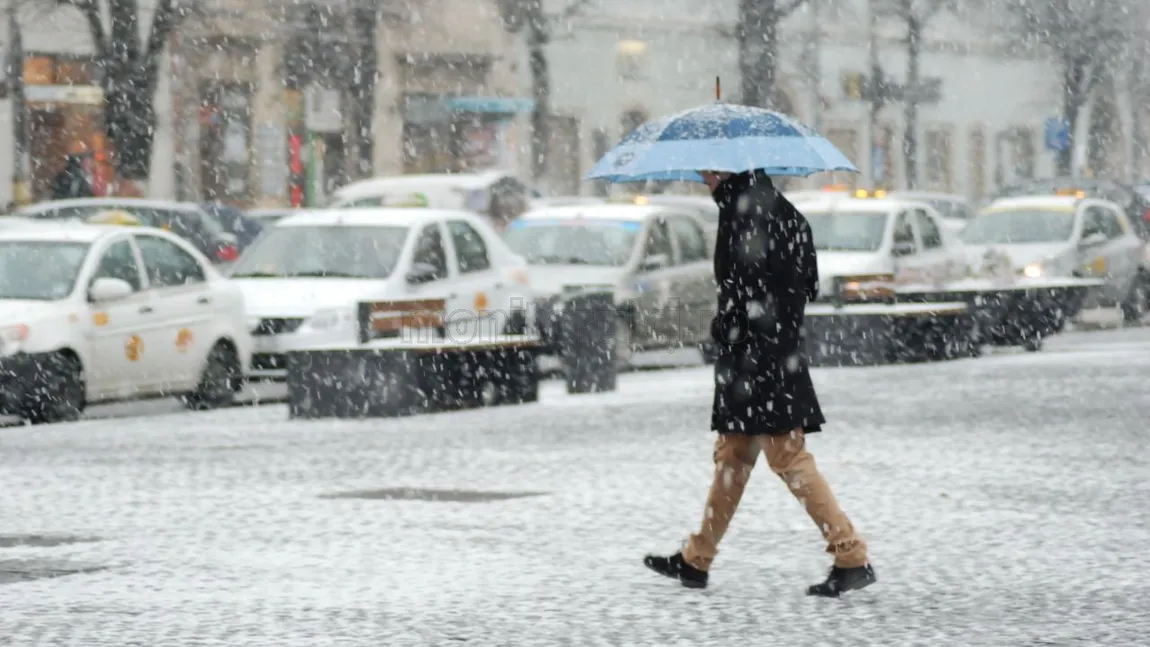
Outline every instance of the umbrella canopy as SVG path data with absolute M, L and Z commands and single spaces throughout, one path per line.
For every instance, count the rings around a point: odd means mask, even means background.
M 737 173 L 760 169 L 771 176 L 807 176 L 817 172 L 834 171 L 859 172 L 849 159 L 832 144 L 809 127 L 783 114 L 763 109 L 732 104 L 718 103 L 697 108 L 646 123 L 630 133 L 598 162 L 587 175 L 587 179 L 605 179 L 613 182 L 664 181 L 702 181 L 701 170 Z

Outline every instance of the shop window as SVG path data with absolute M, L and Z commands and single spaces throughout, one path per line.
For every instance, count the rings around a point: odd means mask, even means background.
M 968 196 L 976 202 L 981 201 L 986 193 L 985 171 L 986 155 L 986 137 L 984 131 L 979 128 L 974 128 L 969 135 L 968 162 Z
M 245 201 L 250 198 L 249 170 L 250 166 L 251 131 L 251 86 L 245 83 L 229 84 L 212 83 L 203 89 L 200 138 L 201 182 L 205 199 L 215 201 Z
M 936 130 L 928 130 L 925 135 L 926 178 L 926 189 L 946 192 L 950 192 L 952 187 L 952 175 L 951 136 L 949 131 L 938 129 Z
M 647 50 L 647 43 L 639 40 L 622 40 L 618 42 L 617 55 L 617 68 L 620 78 L 629 81 L 638 81 L 645 79 L 645 65 Z

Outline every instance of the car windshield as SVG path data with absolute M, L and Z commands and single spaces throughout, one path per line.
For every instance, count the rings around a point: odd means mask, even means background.
M 556 265 L 565 264 L 607 266 L 622 266 L 631 258 L 641 227 L 640 222 L 590 219 L 576 221 L 524 220 L 520 219 L 510 223 L 504 237 L 509 246 L 531 264 L 540 265 Z
M 998 211 L 994 210 L 986 211 L 974 219 L 962 233 L 963 242 L 974 245 L 997 244 L 1030 244 L 1068 241 L 1072 236 L 1075 217 L 1074 211 L 1042 209 L 1013 209 Z
M 877 251 L 881 246 L 884 238 L 888 214 L 879 212 L 817 212 L 807 211 L 803 213 L 810 224 L 816 249 L 830 251 Z
M 85 243 L 42 241 L 0 241 L 0 299 L 58 300 L 66 297 L 72 293 L 82 265 L 88 253 L 89 245 Z
M 408 235 L 408 228 L 400 226 L 351 226 L 317 225 L 274 228 L 244 253 L 234 266 L 230 276 L 234 278 L 280 278 L 303 277 L 385 279 L 394 271 Z

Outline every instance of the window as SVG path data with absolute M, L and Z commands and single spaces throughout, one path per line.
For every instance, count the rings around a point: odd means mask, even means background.
M 644 257 L 645 259 L 660 255 L 665 255 L 668 263 L 672 260 L 673 254 L 671 242 L 667 230 L 666 224 L 664 220 L 660 219 L 651 223 L 645 247 Z
M 438 225 L 428 225 L 421 233 L 415 251 L 414 262 L 427 265 L 436 269 L 431 280 L 439 280 L 448 277 L 447 257 L 443 247 L 441 234 Z
M 153 236 L 136 236 L 137 244 L 140 250 L 149 279 L 150 286 L 155 288 L 183 286 L 192 283 L 204 282 L 206 278 L 200 263 L 190 254 L 172 242 Z
M 1101 231 L 1110 239 L 1120 238 L 1124 232 L 1117 215 L 1110 209 L 1102 208 L 1099 218 L 1101 227 Z
M 951 152 L 951 137 L 948 131 L 942 130 L 929 130 L 926 134 L 925 142 L 926 156 L 926 184 L 930 189 L 947 192 L 951 190 L 952 173 Z
M 1086 208 L 1082 231 L 1082 238 L 1101 233 L 1108 238 L 1115 238 L 1123 234 L 1115 214 L 1100 206 L 1091 206 Z
M 460 273 L 466 273 L 486 270 L 490 268 L 490 263 L 486 245 L 481 235 L 468 223 L 460 221 L 453 221 L 447 224 L 454 244 Z
M 342 207 L 352 208 L 375 207 L 380 207 L 384 206 L 384 197 L 365 197 L 363 198 L 356 199 L 347 204 L 339 205 Z
M 100 278 L 110 278 L 123 280 L 130 284 L 135 292 L 142 288 L 139 266 L 133 249 L 129 241 L 123 240 L 111 245 L 103 254 L 93 275 L 93 280 Z
M 916 210 L 916 220 L 918 225 L 923 246 L 926 249 L 932 249 L 941 247 L 943 242 L 941 233 L 933 218 L 925 212 L 921 210 Z
M 682 217 L 675 217 L 670 220 L 671 228 L 677 240 L 681 254 L 682 263 L 688 263 L 708 260 L 708 254 L 706 238 L 698 225 L 690 219 Z
M 902 212 L 897 218 L 893 234 L 893 240 L 895 244 L 908 244 L 916 248 L 913 230 L 911 223 L 909 212 Z

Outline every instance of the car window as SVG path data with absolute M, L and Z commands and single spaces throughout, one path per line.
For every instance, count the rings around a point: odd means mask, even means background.
M 443 245 L 441 233 L 438 225 L 428 225 L 421 233 L 417 243 L 413 262 L 425 264 L 435 268 L 432 280 L 440 280 L 448 277 L 447 257 Z
M 951 218 L 956 217 L 955 206 L 953 202 L 945 200 L 935 200 L 928 202 L 942 218 Z
M 708 260 L 708 253 L 706 239 L 700 227 L 691 219 L 684 217 L 675 217 L 670 220 L 671 228 L 678 242 L 682 263 L 688 263 Z
M 204 271 L 198 260 L 176 244 L 158 237 L 145 235 L 136 237 L 149 281 L 150 286 L 155 288 L 181 286 L 193 283 L 205 282 L 206 278 Z
M 366 197 L 353 200 L 349 203 L 339 206 L 356 208 L 361 207 L 383 207 L 385 199 L 381 196 L 376 197 Z
M 973 220 L 975 216 L 973 211 L 970 206 L 964 204 L 959 206 L 958 211 L 958 216 L 962 219 L 968 221 Z
M 911 223 L 910 212 L 901 212 L 896 220 L 893 235 L 893 240 L 895 244 L 909 244 L 917 249 L 914 237 L 913 227 Z
M 923 246 L 926 249 L 932 249 L 941 247 L 943 243 L 942 239 L 942 235 L 934 220 L 924 211 L 920 209 L 915 211 L 916 219 L 918 225 Z
M 465 273 L 481 271 L 491 268 L 486 244 L 480 234 L 468 223 L 461 221 L 450 221 L 448 226 L 455 249 L 460 273 Z
M 1101 230 L 1109 239 L 1120 238 L 1124 233 L 1118 215 L 1108 208 L 1100 208 L 1099 221 L 1101 226 Z
M 644 258 L 649 258 L 661 254 L 665 255 L 669 263 L 673 258 L 673 254 L 671 242 L 664 219 L 660 218 L 651 222 L 645 246 Z
M 132 286 L 134 292 L 142 289 L 141 276 L 138 263 L 133 249 L 129 241 L 123 240 L 111 245 L 102 255 L 92 278 L 92 282 L 99 278 L 110 278 L 123 280 Z

